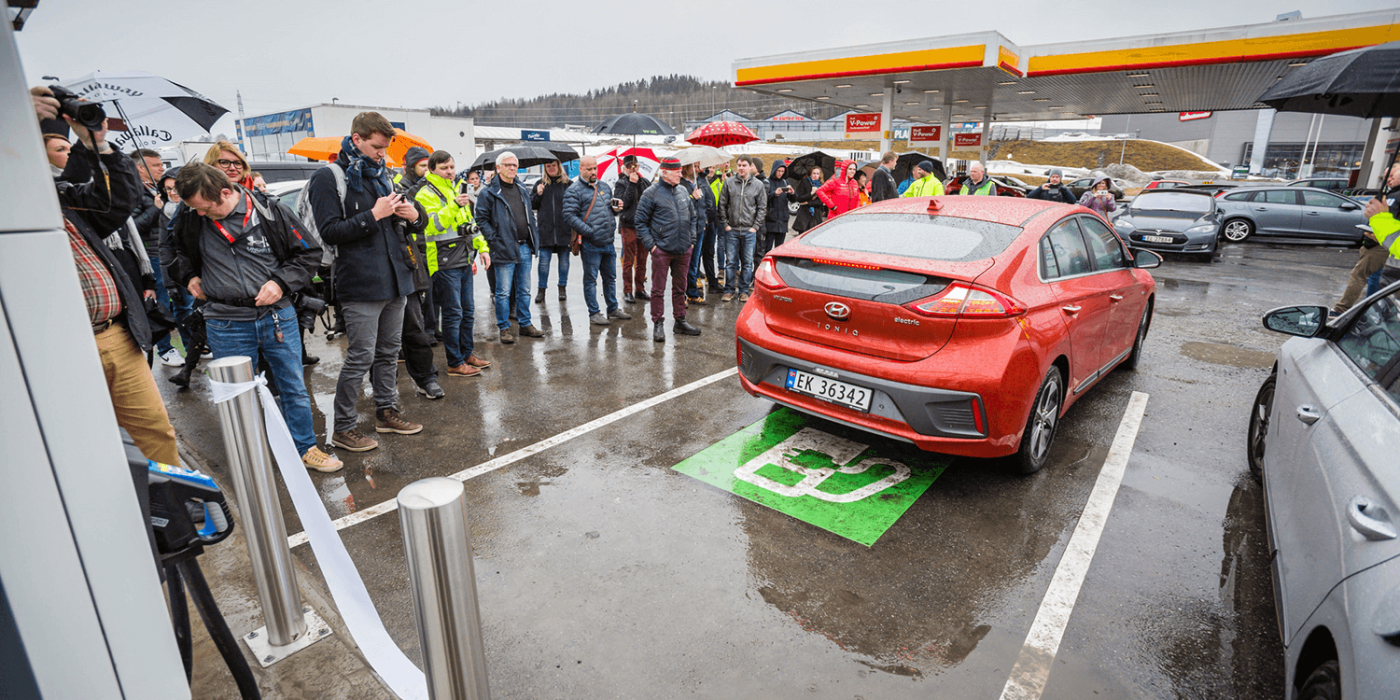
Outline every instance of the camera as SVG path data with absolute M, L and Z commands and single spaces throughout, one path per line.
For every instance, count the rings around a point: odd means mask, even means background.
M 60 114 L 69 116 L 77 123 L 92 131 L 97 131 L 105 129 L 107 117 L 100 103 L 83 101 L 78 95 L 58 85 L 51 85 L 49 89 L 60 104 Z
M 296 293 L 291 296 L 292 305 L 296 310 L 300 326 L 305 329 L 310 330 L 314 328 L 315 320 L 326 308 L 327 302 L 320 298 L 302 293 Z

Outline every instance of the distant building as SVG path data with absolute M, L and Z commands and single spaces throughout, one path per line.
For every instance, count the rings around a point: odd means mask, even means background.
M 251 161 L 305 161 L 301 157 L 288 155 L 287 151 L 299 140 L 308 136 L 341 137 L 348 135 L 353 118 L 361 112 L 374 111 L 384 115 L 395 127 L 426 139 L 435 149 L 448 151 L 469 162 L 476 156 L 473 118 L 433 116 L 428 110 L 416 110 L 332 104 L 321 104 L 288 111 L 250 116 L 238 121 L 238 135 Z
M 1259 175 L 1288 179 L 1299 177 L 1305 159 L 1304 148 L 1308 150 L 1306 161 L 1313 166 L 1311 176 L 1347 176 L 1352 169 L 1360 167 L 1371 124 L 1370 120 L 1330 115 L 1326 116 L 1291 112 L 1273 113 L 1271 126 L 1268 122 L 1269 110 L 1243 110 L 1239 111 L 1108 115 L 1102 117 L 1100 134 L 1132 133 L 1138 138 L 1171 143 L 1196 153 L 1224 166 L 1248 165 L 1254 153 L 1256 137 L 1262 124 L 1267 146 Z M 1313 156 L 1313 142 L 1317 152 Z

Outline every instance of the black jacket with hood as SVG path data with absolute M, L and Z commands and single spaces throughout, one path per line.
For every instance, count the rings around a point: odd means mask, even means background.
M 785 191 L 780 193 L 776 191 L 787 187 L 791 183 L 784 177 L 780 177 L 778 173 L 779 169 L 786 171 L 786 165 L 780 160 L 773 165 L 768 181 L 767 209 L 764 229 L 766 233 L 788 234 L 791 213 L 789 207 L 789 194 Z
M 531 207 L 535 210 L 538 239 L 540 248 L 552 248 L 556 250 L 569 247 L 571 243 L 570 229 L 565 221 L 564 212 L 565 194 L 571 183 L 561 166 L 559 178 L 551 181 L 547 175 L 531 187 Z M 539 184 L 544 184 L 543 193 L 537 195 L 535 190 Z

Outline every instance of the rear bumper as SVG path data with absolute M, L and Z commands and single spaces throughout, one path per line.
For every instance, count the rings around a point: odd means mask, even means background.
M 1015 452 L 1015 442 L 1009 446 L 978 431 L 975 424 L 989 426 L 985 399 L 978 393 L 914 385 L 882 379 L 845 370 L 833 371 L 830 366 L 762 348 L 742 338 L 737 339 L 741 382 L 746 391 L 797 410 L 884 436 L 912 443 L 923 450 L 982 458 L 1002 456 Z M 789 367 L 815 373 L 871 389 L 873 393 L 870 412 L 864 413 L 786 389 L 786 378 Z

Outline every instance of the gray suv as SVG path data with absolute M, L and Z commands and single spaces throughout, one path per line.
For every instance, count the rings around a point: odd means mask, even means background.
M 1247 453 L 1251 471 L 1263 482 L 1272 574 L 1290 698 L 1395 698 L 1400 677 L 1400 431 L 1400 286 L 1397 282 L 1328 324 L 1326 307 L 1297 306 L 1276 309 L 1263 316 L 1266 328 L 1296 336 L 1280 348 L 1274 370 L 1261 387 L 1250 414 Z

